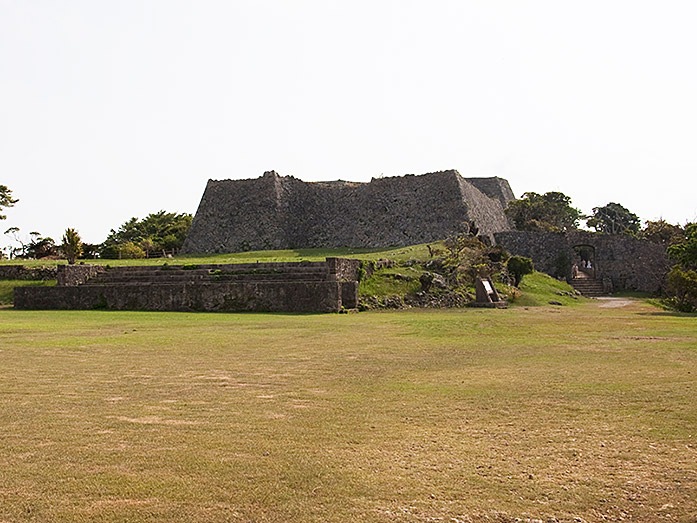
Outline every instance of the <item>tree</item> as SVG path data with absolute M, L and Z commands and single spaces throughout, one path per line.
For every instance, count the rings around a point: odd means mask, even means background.
M 39 232 L 31 232 L 30 234 L 31 240 L 26 247 L 26 256 L 29 258 L 39 259 L 58 255 L 58 249 L 53 239 L 49 237 L 42 237 Z
M 79 234 L 75 229 L 67 228 L 63 236 L 61 248 L 63 251 L 68 261 L 68 264 L 75 264 L 76 260 L 82 253 L 82 243 Z
M 690 312 L 697 310 L 697 223 L 692 223 L 685 226 L 684 233 L 684 239 L 669 246 L 667 250 L 669 257 L 676 262 L 669 273 L 667 279 L 666 291 L 669 297 L 667 302 L 679 311 Z
M 534 270 L 533 261 L 529 258 L 521 256 L 511 256 L 508 260 L 506 265 L 509 273 L 514 278 L 514 286 L 518 287 L 520 284 L 524 275 L 531 274 Z
M 511 201 L 505 211 L 513 223 L 516 229 L 526 231 L 538 230 L 547 231 L 565 231 L 577 229 L 582 214 L 579 210 L 571 206 L 571 198 L 560 192 L 548 192 L 543 195 L 533 192 L 525 192 L 521 199 Z
M 192 222 L 192 215 L 184 213 L 179 214 L 160 211 L 151 214 L 142 220 L 133 217 L 120 226 L 118 230 L 112 230 L 101 247 L 100 254 L 103 258 L 117 258 L 125 245 L 131 243 L 143 251 L 145 256 L 152 252 L 178 249 L 182 246 Z M 129 246 L 127 250 L 131 252 L 133 248 Z
M 640 233 L 641 238 L 657 243 L 665 245 L 671 245 L 679 242 L 685 239 L 685 230 L 680 226 L 671 224 L 662 219 L 655 221 L 645 221 L 645 227 Z
M 15 206 L 13 205 L 20 200 L 12 198 L 12 191 L 8 187 L 4 185 L 0 185 L 0 212 L 3 208 Z M 5 215 L 0 214 L 0 220 L 6 219 Z
M 589 227 L 593 227 L 598 232 L 609 234 L 635 234 L 639 232 L 640 222 L 639 217 L 618 203 L 611 202 L 604 206 L 593 208 L 593 215 L 587 219 L 586 223 Z
M 20 258 L 25 256 L 28 245 L 24 242 L 19 234 L 20 230 L 18 227 L 10 227 L 3 233 L 6 235 L 11 236 L 14 241 L 20 244 L 20 247 L 8 247 L 10 259 L 20 257 Z
M 685 226 L 685 236 L 683 241 L 677 242 L 667 248 L 667 252 L 671 259 L 672 259 L 687 269 L 697 269 L 697 223 L 691 223 Z

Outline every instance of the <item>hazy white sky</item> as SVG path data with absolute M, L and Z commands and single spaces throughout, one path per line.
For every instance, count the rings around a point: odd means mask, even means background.
M 308 181 L 339 179 L 368 182 L 372 177 L 422 173 L 454 168 L 465 176 L 500 176 L 508 179 L 517 197 L 527 191 L 562 190 L 583 212 L 615 200 L 645 219 L 663 218 L 678 223 L 697 219 L 697 2 L 662 0 L 543 1 L 463 0 L 247 0 L 116 0 L 0 0 L 0 179 L 20 200 L 0 227 L 18 226 L 26 233 L 35 230 L 59 240 L 65 227 L 76 227 L 86 241 L 97 243 L 128 218 L 162 210 L 194 213 L 208 179 L 253 178 L 270 169 Z

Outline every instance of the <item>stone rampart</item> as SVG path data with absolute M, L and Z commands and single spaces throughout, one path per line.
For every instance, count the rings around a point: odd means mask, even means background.
M 610 280 L 613 290 L 656 292 L 661 290 L 670 267 L 670 263 L 664 246 L 648 241 L 625 235 L 610 235 L 579 231 L 567 233 L 553 233 L 509 231 L 495 234 L 496 244 L 503 246 L 509 253 L 532 258 L 536 269 L 556 277 L 570 279 L 572 264 L 579 261 L 579 256 L 574 247 L 586 247 L 592 249 L 595 279 L 603 281 Z
M 27 267 L 23 265 L 0 265 L 0 280 L 52 280 L 57 278 L 57 267 L 53 266 L 54 267 Z
M 463 222 L 474 220 L 482 235 L 509 230 L 510 225 L 502 209 L 513 196 L 507 182 L 501 178 L 464 179 L 455 171 L 372 179 L 371 183 L 333 182 L 304 182 L 292 177 L 282 177 L 272 171 L 257 179 L 209 181 L 181 252 L 190 253 L 232 252 L 250 250 L 326 247 L 376 247 L 403 246 L 440 240 L 462 230 Z
M 83 309 L 175 311 L 240 312 L 337 312 L 341 309 L 342 285 L 339 281 L 318 282 L 260 282 L 186 283 L 159 285 L 128 284 L 105 286 L 39 287 L 15 287 L 14 307 L 18 309 Z
M 357 275 L 360 261 L 340 258 L 330 258 L 323 262 L 299 262 L 186 266 L 135 266 L 107 268 L 87 265 L 61 266 L 57 287 L 15 287 L 14 304 L 17 309 L 86 309 L 235 312 L 244 311 L 267 312 L 336 312 L 357 307 L 358 297 Z

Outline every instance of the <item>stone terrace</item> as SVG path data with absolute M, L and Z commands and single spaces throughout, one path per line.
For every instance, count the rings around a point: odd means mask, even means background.
M 360 261 L 340 258 L 329 258 L 324 262 L 302 262 L 175 266 L 136 266 L 107 268 L 93 265 L 59 266 L 57 287 L 19 287 L 15 289 L 15 309 L 95 309 L 130 310 L 296 312 L 335 312 L 356 307 L 358 298 L 357 273 Z

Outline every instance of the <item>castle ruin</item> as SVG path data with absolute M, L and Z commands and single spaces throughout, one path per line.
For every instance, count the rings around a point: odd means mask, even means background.
M 463 230 L 463 224 L 474 221 L 481 235 L 492 237 L 494 233 L 511 230 L 503 209 L 514 197 L 508 182 L 501 178 L 464 178 L 455 170 L 397 177 L 374 178 L 368 183 L 339 181 L 325 182 L 305 182 L 290 176 L 280 176 L 274 171 L 266 172 L 261 178 L 238 180 L 209 180 L 182 250 L 183 253 L 220 253 L 256 250 L 331 247 L 354 247 L 359 248 L 398 247 L 440 240 Z

